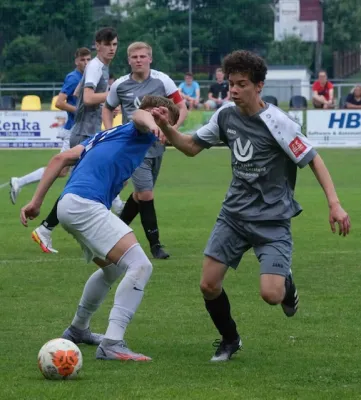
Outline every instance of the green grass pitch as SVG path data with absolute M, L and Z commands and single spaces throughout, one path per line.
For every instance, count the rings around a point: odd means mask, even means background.
M 286 319 L 280 307 L 271 307 L 261 301 L 258 292 L 259 266 L 252 252 L 247 253 L 237 271 L 229 271 L 225 284 L 245 347 L 229 363 L 213 364 L 208 361 L 213 353 L 212 343 L 218 336 L 205 310 L 198 286 L 201 270 L 202 252 L 219 210 L 231 177 L 230 154 L 226 149 L 207 150 L 191 160 L 171 148 L 166 153 L 156 192 L 156 204 L 162 241 L 172 256 L 168 261 L 154 261 L 154 270 L 143 301 L 127 332 L 126 338 L 130 347 L 153 357 L 152 363 L 144 364 L 96 361 L 94 347 L 80 346 L 84 357 L 83 369 L 79 379 L 71 382 L 45 381 L 37 368 L 37 352 L 47 340 L 58 337 L 71 320 L 84 284 L 94 267 L 84 263 L 77 243 L 59 227 L 54 234 L 54 247 L 60 251 L 57 255 L 40 253 L 40 248 L 30 240 L 31 229 L 47 214 L 65 182 L 60 179 L 52 188 L 43 206 L 41 216 L 26 229 L 19 222 L 20 207 L 29 201 L 36 186 L 23 188 L 15 207 L 9 202 L 8 188 L 0 189 L 0 398 L 5 400 L 36 399 L 107 399 L 147 399 L 162 400 L 185 399 L 308 400 L 361 399 L 361 359 L 359 346 L 361 333 L 360 292 L 361 273 L 360 262 L 361 248 L 360 235 L 361 163 L 360 150 L 320 150 L 333 176 L 342 204 L 351 215 L 352 233 L 347 239 L 330 233 L 327 205 L 322 191 L 308 167 L 299 172 L 296 196 L 305 211 L 293 221 L 294 253 L 293 270 L 300 297 L 300 311 L 294 318 Z M 0 184 L 46 164 L 55 151 L 21 150 L 1 151 Z M 92 321 L 92 330 L 105 331 L 114 288 Z M 136 235 L 149 255 L 149 250 L 138 218 L 133 225 Z M 126 200 L 131 189 L 129 184 L 122 197 Z

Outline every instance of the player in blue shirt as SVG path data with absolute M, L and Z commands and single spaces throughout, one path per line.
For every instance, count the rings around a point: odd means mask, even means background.
M 71 149 L 53 157 L 48 166 L 31 202 L 21 210 L 21 222 L 27 227 L 27 220 L 36 218 L 39 214 L 42 203 L 47 192 L 63 168 L 75 164 L 74 169 L 61 195 L 57 210 L 59 220 L 65 230 L 74 236 L 81 246 L 87 261 L 93 261 L 100 267 L 87 281 L 75 316 L 69 328 L 63 333 L 63 337 L 76 343 L 99 344 L 96 353 L 97 359 L 148 361 L 149 357 L 130 351 L 123 339 L 126 328 L 142 300 L 144 289 L 152 273 L 152 264 L 137 241 L 132 229 L 110 211 L 112 201 L 135 170 L 142 162 L 147 151 L 156 140 L 163 137 L 150 112 L 154 107 L 164 106 L 169 110 L 169 122 L 174 125 L 179 117 L 179 110 L 172 100 L 159 96 L 146 96 L 132 118 L 132 122 L 99 133 Z M 104 336 L 92 333 L 89 328 L 90 319 L 105 298 L 110 288 L 123 273 L 125 274 L 115 293 L 114 305 L 110 313 L 108 328 Z
M 68 150 L 71 147 L 69 146 L 70 130 L 74 123 L 74 115 L 76 108 L 75 106 L 77 98 L 74 96 L 74 92 L 83 75 L 86 66 L 91 59 L 91 53 L 89 49 L 85 48 L 78 48 L 75 53 L 75 62 L 76 68 L 65 77 L 64 83 L 60 92 L 56 103 L 56 107 L 67 112 L 67 121 L 64 127 L 60 129 L 57 137 L 63 140 L 63 144 L 61 152 Z M 22 177 L 12 177 L 10 180 L 10 199 L 14 206 L 22 187 L 29 184 L 40 180 L 46 168 L 42 167 Z M 64 177 L 67 175 L 68 169 L 64 169 L 60 176 Z

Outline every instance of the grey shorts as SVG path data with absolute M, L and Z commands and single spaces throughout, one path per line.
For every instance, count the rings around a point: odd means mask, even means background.
M 135 192 L 152 191 L 154 187 L 158 177 L 162 162 L 163 155 L 152 158 L 145 158 L 140 166 L 136 169 L 132 175 L 132 181 L 134 188 Z
M 79 144 L 90 137 L 94 136 L 97 132 L 101 131 L 101 118 L 96 117 L 96 115 L 92 115 L 92 118 L 88 121 L 79 122 L 75 124 L 71 130 L 70 139 L 70 148 L 72 148 Z
M 208 241 L 204 254 L 226 265 L 236 269 L 242 258 L 243 254 L 252 247 L 260 263 L 260 274 L 270 274 L 287 276 L 290 270 L 292 261 L 292 251 L 293 245 L 290 224 L 290 220 L 272 221 L 235 221 L 225 215 L 221 212 L 218 218 Z
M 89 136 L 79 135 L 71 135 L 70 140 L 70 148 L 72 148 L 78 145 L 84 141 L 85 140 L 89 138 Z

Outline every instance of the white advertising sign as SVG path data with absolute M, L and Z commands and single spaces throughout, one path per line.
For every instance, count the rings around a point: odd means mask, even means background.
M 67 117 L 65 112 L 59 111 L 0 111 L 0 148 L 60 148 L 62 145 L 62 140 L 56 137 L 59 131 L 65 123 Z
M 307 113 L 307 136 L 314 147 L 361 147 L 361 112 L 356 110 L 309 110 Z
M 289 116 L 303 127 L 304 122 L 303 115 L 303 111 L 301 110 L 289 110 L 288 112 Z

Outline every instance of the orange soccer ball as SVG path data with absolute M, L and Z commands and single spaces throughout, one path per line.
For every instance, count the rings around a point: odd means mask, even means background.
M 46 379 L 57 380 L 64 380 L 76 378 L 82 367 L 82 355 L 80 350 L 77 345 L 70 341 L 62 338 L 58 338 L 49 341 L 43 345 L 38 354 L 38 367 Z

